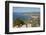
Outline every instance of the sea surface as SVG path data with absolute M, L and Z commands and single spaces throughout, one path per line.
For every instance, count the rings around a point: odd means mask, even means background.
M 28 20 L 29 17 L 21 13 L 13 13 L 13 20 L 16 20 L 16 17 L 18 17 L 23 20 Z

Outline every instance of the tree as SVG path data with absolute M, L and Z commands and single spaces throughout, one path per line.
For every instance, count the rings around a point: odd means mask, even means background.
M 23 20 L 22 20 L 18 17 L 17 16 L 16 20 L 13 21 L 13 27 L 17 26 L 17 24 L 19 28 L 20 27 L 24 24 L 25 24 Z

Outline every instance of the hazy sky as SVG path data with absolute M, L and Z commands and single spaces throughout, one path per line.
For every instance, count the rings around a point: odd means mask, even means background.
M 13 12 L 19 13 L 26 12 L 40 12 L 40 8 L 28 7 L 13 7 Z

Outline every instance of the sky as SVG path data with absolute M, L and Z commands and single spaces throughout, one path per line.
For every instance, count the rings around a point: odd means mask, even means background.
M 13 12 L 19 13 L 28 12 L 40 12 L 40 8 L 28 7 L 13 7 Z

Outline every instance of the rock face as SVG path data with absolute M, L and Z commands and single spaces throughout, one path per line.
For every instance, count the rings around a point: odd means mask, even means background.
M 29 23 L 25 26 L 27 27 L 31 27 L 31 24 Z

